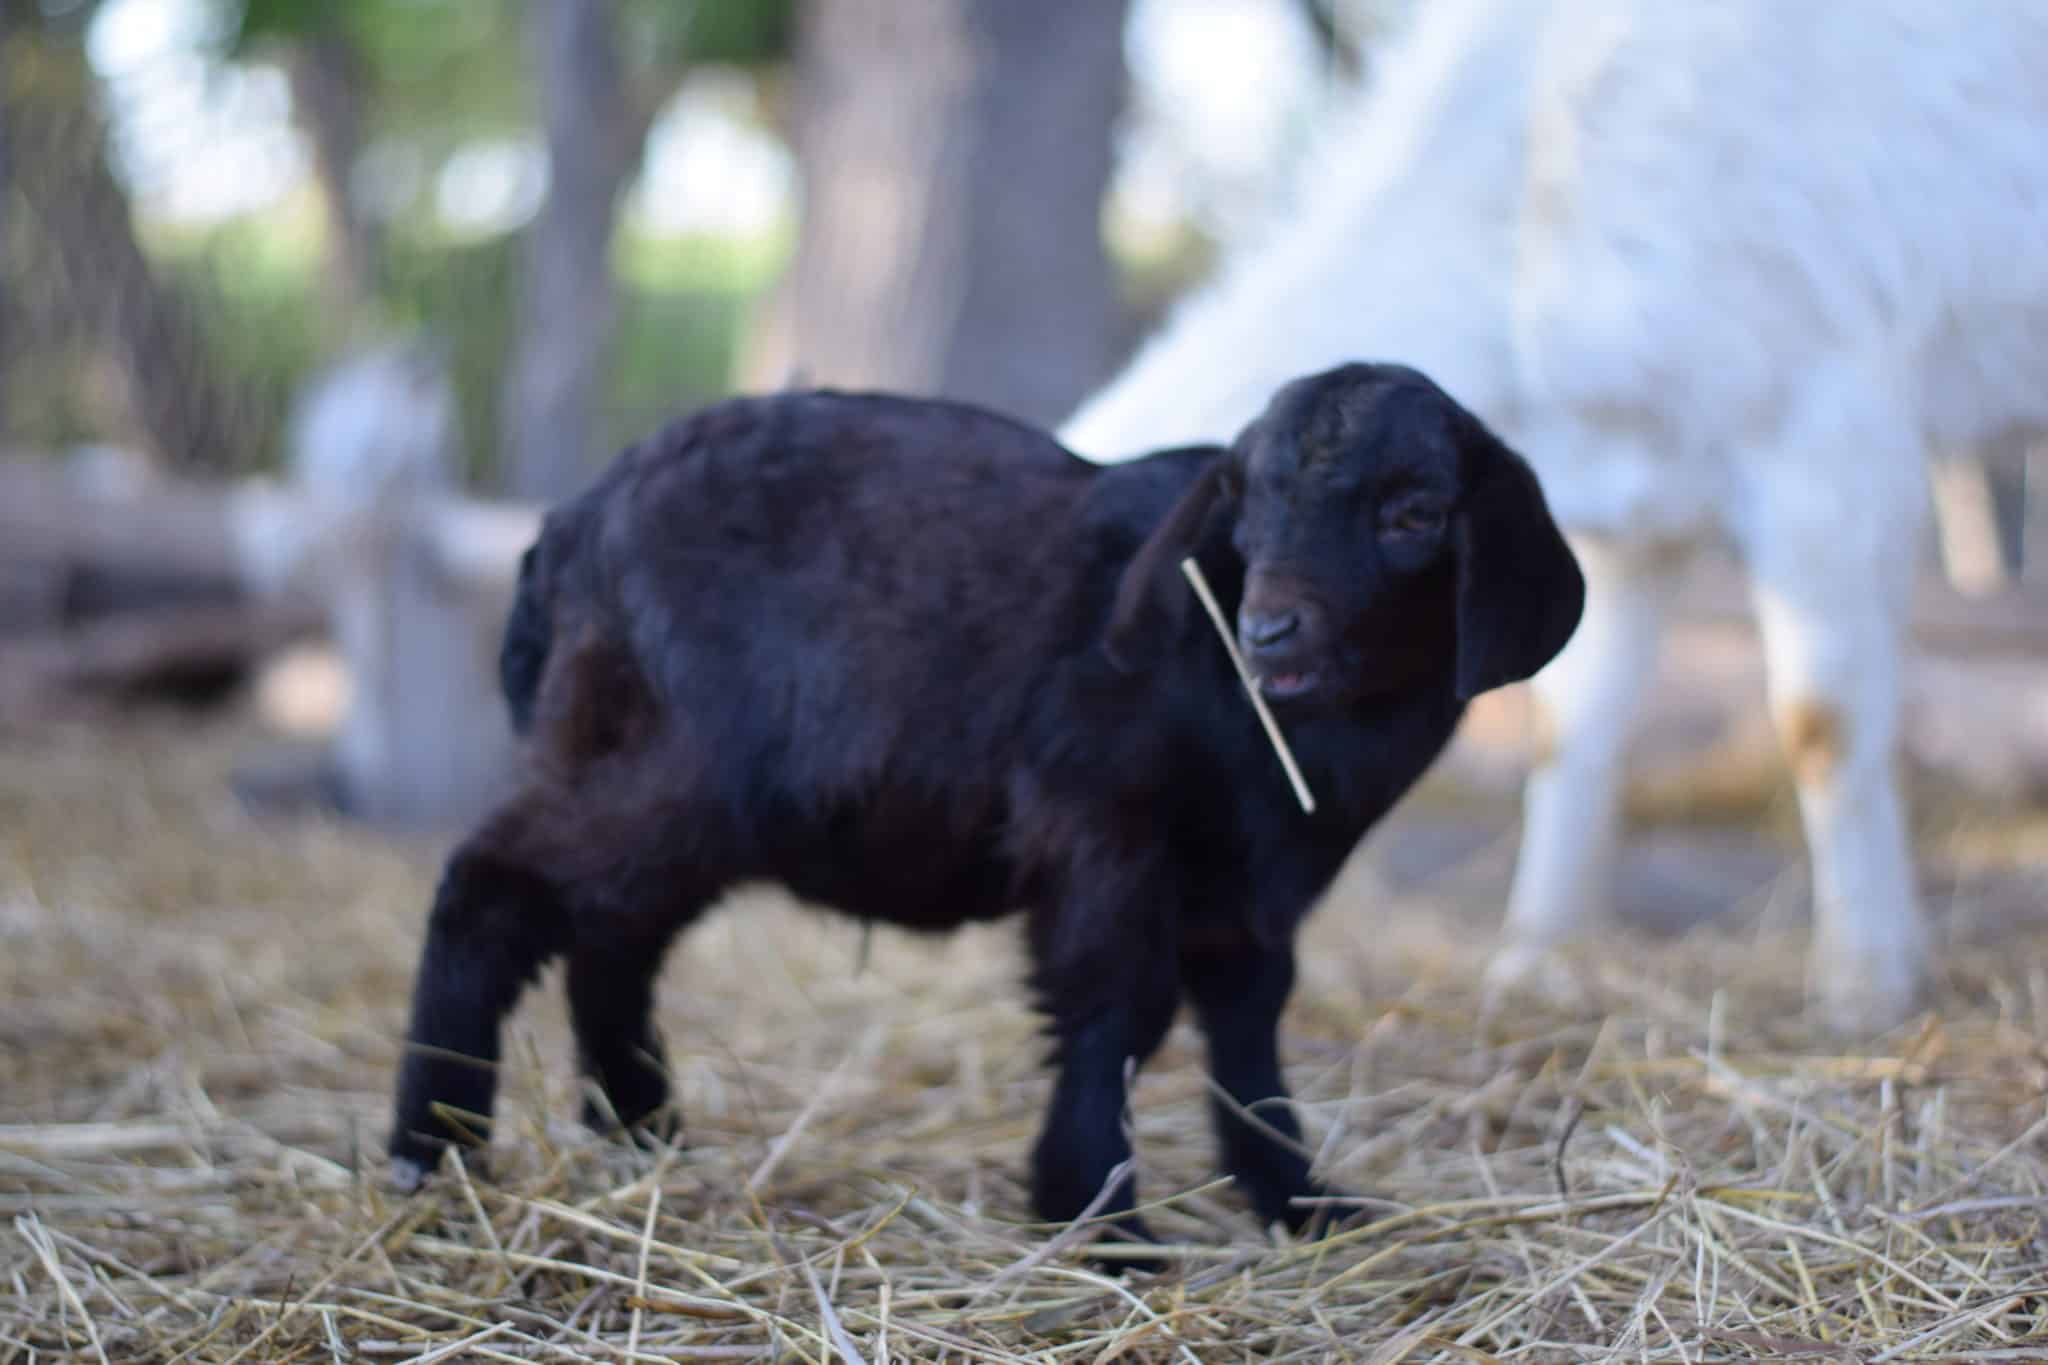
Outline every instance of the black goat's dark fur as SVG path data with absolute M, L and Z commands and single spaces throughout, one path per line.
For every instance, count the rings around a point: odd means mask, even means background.
M 1058 1078 L 1033 1165 L 1036 1210 L 1050 1220 L 1078 1215 L 1124 1157 L 1125 1062 L 1152 1054 L 1184 999 L 1206 1033 L 1215 1080 L 1260 1126 L 1217 1103 L 1223 1158 L 1262 1218 L 1303 1223 L 1314 1187 L 1279 1073 L 1276 1025 L 1294 979 L 1293 931 L 1353 847 L 1441 752 L 1471 694 L 1531 674 L 1560 649 L 1580 614 L 1582 582 L 1526 465 L 1428 380 L 1401 367 L 1353 365 L 1289 385 L 1233 448 L 1189 448 L 1098 468 L 1023 425 L 962 404 L 823 392 L 723 401 L 628 451 L 584 494 L 554 511 L 524 564 L 503 647 L 502 682 L 531 763 L 528 779 L 450 858 L 429 920 L 392 1140 L 393 1155 L 425 1169 L 448 1140 L 481 1139 L 492 1107 L 500 1021 L 546 961 L 561 954 L 583 1066 L 620 1122 L 642 1125 L 668 1098 L 650 1011 L 653 982 L 669 942 L 735 883 L 765 879 L 868 919 L 930 931 L 1021 910 L 1027 917 L 1035 990 L 1054 1027 Z M 1299 809 L 1225 653 L 1174 567 L 1191 552 L 1231 612 L 1287 613 L 1288 639 L 1252 655 L 1276 681 L 1275 709 L 1319 802 L 1313 816 Z M 1107 1206 L 1128 1215 L 1135 1193 L 1126 1181 Z

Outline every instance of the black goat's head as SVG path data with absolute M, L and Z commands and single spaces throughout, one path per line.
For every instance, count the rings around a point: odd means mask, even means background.
M 1130 664 L 1149 596 L 1179 589 L 1174 566 L 1199 545 L 1219 511 L 1232 517 L 1232 541 L 1245 562 L 1245 584 L 1235 623 L 1240 647 L 1267 696 L 1303 703 L 1348 701 L 1408 685 L 1432 670 L 1452 668 L 1460 700 L 1534 674 L 1560 651 L 1577 626 L 1583 605 L 1584 581 L 1527 463 L 1424 375 L 1397 365 L 1350 364 L 1291 383 L 1203 474 L 1154 533 L 1126 571 L 1109 629 L 1111 656 Z

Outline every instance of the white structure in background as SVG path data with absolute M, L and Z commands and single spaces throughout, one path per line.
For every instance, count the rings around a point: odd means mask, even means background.
M 243 563 L 252 581 L 269 591 L 308 590 L 322 603 L 348 674 L 349 700 L 332 753 L 334 782 L 344 809 L 371 821 L 439 828 L 471 819 L 488 803 L 511 755 L 511 733 L 496 679 L 496 655 L 520 554 L 538 532 L 538 512 L 521 506 L 477 503 L 460 497 L 453 464 L 457 419 L 455 397 L 439 346 L 415 341 L 372 348 L 341 363 L 311 382 L 295 415 L 288 454 L 289 488 L 239 491 L 233 513 Z
M 1379 62 L 1373 87 L 1336 121 L 1279 230 L 1234 258 L 1060 434 L 1097 458 L 1234 433 L 1284 379 L 1350 358 L 1395 358 L 1425 369 L 1533 459 L 1590 579 L 1587 616 L 1572 645 L 1534 684 L 1548 736 L 1527 793 L 1526 826 L 1497 974 L 1512 979 L 1589 923 L 1613 855 L 1621 762 L 1676 584 L 1692 550 L 1715 537 L 1733 542 L 1753 579 L 1775 717 L 1796 775 L 1816 886 L 1815 981 L 1839 1025 L 1860 1030 L 1892 1022 L 1914 1003 L 1930 960 L 1895 773 L 1907 607 L 1924 526 L 1929 454 L 1971 449 L 2048 415 L 2048 6 L 1981 0 L 1433 0 Z

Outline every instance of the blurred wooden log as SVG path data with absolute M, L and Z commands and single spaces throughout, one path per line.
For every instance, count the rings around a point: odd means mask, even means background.
M 322 779 L 349 812 L 384 824 L 440 827 L 476 814 L 501 781 L 512 741 L 496 691 L 495 652 L 522 553 L 539 532 L 539 507 L 472 500 L 428 486 L 362 500 L 316 486 L 81 477 L 77 468 L 50 461 L 0 459 L 0 719 L 18 722 L 79 698 L 202 697 L 229 689 L 280 647 L 324 629 L 334 637 L 347 664 L 352 698 Z
M 320 613 L 303 597 L 264 598 L 250 591 L 231 529 L 234 499 L 228 487 L 97 478 L 79 464 L 18 458 L 0 461 L 0 718 L 17 723 L 77 700 L 150 697 L 201 700 L 226 693 L 274 648 L 318 629 Z
M 228 605 L 245 596 L 245 586 L 230 529 L 231 501 L 223 488 L 197 484 L 154 484 L 123 489 L 95 488 L 71 467 L 53 460 L 0 459 L 0 633 L 56 629 L 109 613 L 163 606 Z
M 59 620 L 63 610 L 65 577 L 59 564 L 0 558 L 0 637 Z
M 251 601 L 222 606 L 184 604 L 109 615 L 66 630 L 38 632 L 0 641 L 0 720 L 18 723 L 83 700 L 146 697 L 194 702 L 211 701 L 235 687 L 262 658 L 294 640 L 315 633 L 321 625 L 317 614 L 305 605 Z
M 29 628 L 49 629 L 101 615 L 157 607 L 234 603 L 278 588 L 293 571 L 287 563 L 310 549 L 322 531 L 346 516 L 316 496 L 266 485 L 152 481 L 142 488 L 93 488 L 53 461 L 0 457 L 0 634 Z M 510 583 L 519 556 L 538 534 L 541 511 L 536 505 L 448 497 L 414 499 L 407 512 L 437 573 L 471 588 Z
M 444 346 L 424 336 L 377 344 L 343 359 L 311 382 L 296 406 L 281 481 L 183 482 L 155 476 L 147 464 L 99 450 L 63 461 L 0 463 L 0 610 L 0 640 L 34 630 L 34 646 L 0 658 L 0 702 L 105 692 L 220 690 L 305 626 L 326 629 L 345 665 L 344 707 L 311 784 L 347 813 L 382 824 L 426 831 L 468 823 L 502 792 L 515 745 L 497 683 L 497 653 L 521 554 L 539 530 L 539 508 L 471 500 L 460 493 L 454 457 L 457 409 Z

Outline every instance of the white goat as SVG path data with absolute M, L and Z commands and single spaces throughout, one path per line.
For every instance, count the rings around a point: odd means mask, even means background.
M 1310 163 L 1292 220 L 1226 266 L 1060 434 L 1103 460 L 1178 441 L 1229 438 L 1283 378 L 1356 356 L 1417 364 L 1494 424 L 1534 462 L 1589 578 L 1587 613 L 1575 640 L 1534 685 L 1543 731 L 1496 979 L 1517 978 L 1601 905 L 1615 835 L 1620 766 L 1674 587 L 1693 550 L 1713 537 L 1731 540 L 1749 571 L 1767 657 L 1772 710 L 1796 777 L 1816 888 L 1814 983 L 1838 1026 L 1859 1032 L 1892 1023 L 1915 1004 L 1930 963 L 1894 766 L 1907 608 L 1926 510 L 1926 455 L 2048 423 L 2048 5 L 1984 0 L 1432 0 Z

